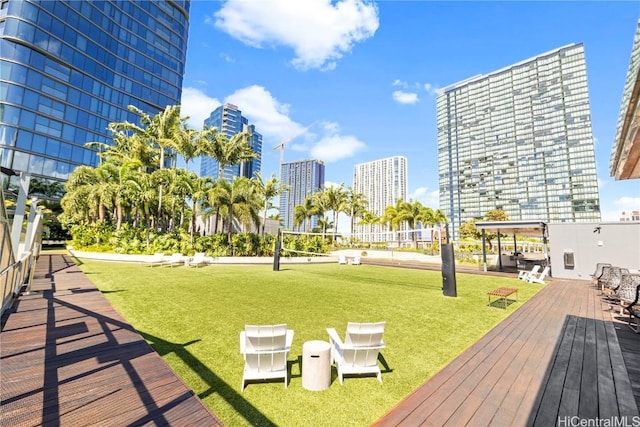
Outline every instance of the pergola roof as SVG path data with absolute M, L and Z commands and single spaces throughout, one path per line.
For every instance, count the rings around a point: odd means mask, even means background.
M 539 237 L 546 236 L 547 230 L 547 225 L 544 221 L 526 220 L 519 221 L 484 221 L 475 223 L 477 229 L 485 230 L 507 235 L 513 235 L 533 237 Z

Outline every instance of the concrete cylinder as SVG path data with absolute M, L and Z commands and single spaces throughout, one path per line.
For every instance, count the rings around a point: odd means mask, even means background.
M 331 346 L 328 342 L 317 340 L 308 341 L 303 344 L 302 375 L 302 387 L 308 390 L 315 391 L 325 390 L 329 387 L 331 379 L 331 358 L 330 356 Z

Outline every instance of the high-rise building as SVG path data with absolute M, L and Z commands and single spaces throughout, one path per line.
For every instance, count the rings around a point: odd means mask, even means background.
M 640 221 L 640 211 L 634 210 L 636 211 L 623 211 L 620 218 L 620 221 L 624 222 L 633 221 Z
M 236 165 L 226 165 L 223 175 L 225 179 L 231 182 L 234 177 L 241 176 L 249 178 L 253 177 L 255 172 L 260 172 L 261 168 L 262 142 L 262 135 L 255 130 L 255 126 L 249 123 L 247 118 L 243 116 L 237 106 L 227 103 L 216 108 L 204 122 L 205 127 L 215 127 L 228 138 L 246 130 L 249 136 L 249 145 L 257 157 L 251 161 L 246 161 Z M 201 160 L 201 165 L 200 176 L 209 176 L 215 179 L 219 178 L 219 162 L 211 157 L 203 156 Z
M 296 206 L 304 204 L 306 198 L 320 190 L 324 187 L 325 177 L 325 166 L 323 162 L 319 160 L 304 160 L 292 162 L 284 163 L 281 166 L 281 176 L 280 180 L 282 184 L 288 187 L 288 191 L 280 196 L 280 215 L 283 220 L 283 229 L 297 231 L 310 231 L 318 225 L 318 216 L 313 216 L 310 220 L 309 229 L 306 228 L 304 223 L 294 226 L 294 211 Z
M 89 142 L 111 142 L 106 126 L 113 121 L 130 121 L 138 124 L 138 117 L 126 109 L 131 104 L 149 114 L 154 114 L 180 102 L 188 35 L 189 0 L 157 1 L 90 1 L 0 0 L 0 142 L 2 166 L 29 174 L 45 183 L 65 181 L 76 167 L 83 165 L 96 166 L 98 161 L 95 151 L 84 146 Z
M 637 118 L 640 108 L 639 96 L 640 84 L 640 21 L 638 21 L 632 48 L 629 66 L 623 92 L 616 132 L 612 148 L 609 167 L 611 176 L 618 180 L 640 178 L 640 134 L 639 130 L 640 122 Z
M 541 220 L 549 222 L 600 221 L 600 209 L 584 50 L 583 44 L 571 44 L 485 75 L 480 75 L 442 89 L 437 99 L 437 124 L 440 207 L 450 221 L 455 238 L 460 225 L 470 220 L 483 217 L 489 210 L 500 209 L 506 212 L 511 220 Z
M 367 201 L 367 210 L 377 217 L 384 215 L 386 206 L 395 206 L 399 198 L 407 202 L 407 158 L 400 156 L 392 157 L 355 165 L 353 185 L 354 191 L 364 195 Z M 361 241 L 367 242 L 378 241 L 391 241 L 399 239 L 395 233 L 391 233 L 387 226 L 376 224 L 369 225 L 357 225 L 355 229 L 355 237 Z

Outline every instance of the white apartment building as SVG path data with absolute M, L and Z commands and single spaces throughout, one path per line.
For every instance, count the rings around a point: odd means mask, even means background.
M 442 89 L 437 99 L 437 118 L 440 206 L 450 222 L 454 239 L 461 224 L 481 217 L 492 209 L 503 209 L 511 220 L 541 220 L 547 222 L 578 222 L 601 221 L 600 208 L 584 49 L 583 44 L 571 44 L 485 75 L 476 76 Z
M 353 187 L 355 192 L 364 194 L 368 203 L 368 211 L 377 216 L 383 216 L 386 206 L 395 205 L 398 199 L 407 200 L 407 159 L 401 155 L 355 165 Z M 370 225 L 357 225 L 355 229 L 355 237 L 364 242 L 398 241 L 397 233 L 393 233 L 385 226 L 377 224 Z

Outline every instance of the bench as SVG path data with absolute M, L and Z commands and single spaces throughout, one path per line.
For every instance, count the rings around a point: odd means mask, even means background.
M 489 300 L 489 305 L 491 305 L 491 297 L 497 297 L 503 299 L 503 308 L 506 309 L 507 305 L 507 297 L 515 293 L 516 295 L 516 302 L 517 300 L 517 295 L 518 289 L 516 288 L 505 287 L 501 287 L 488 292 L 487 293 Z

